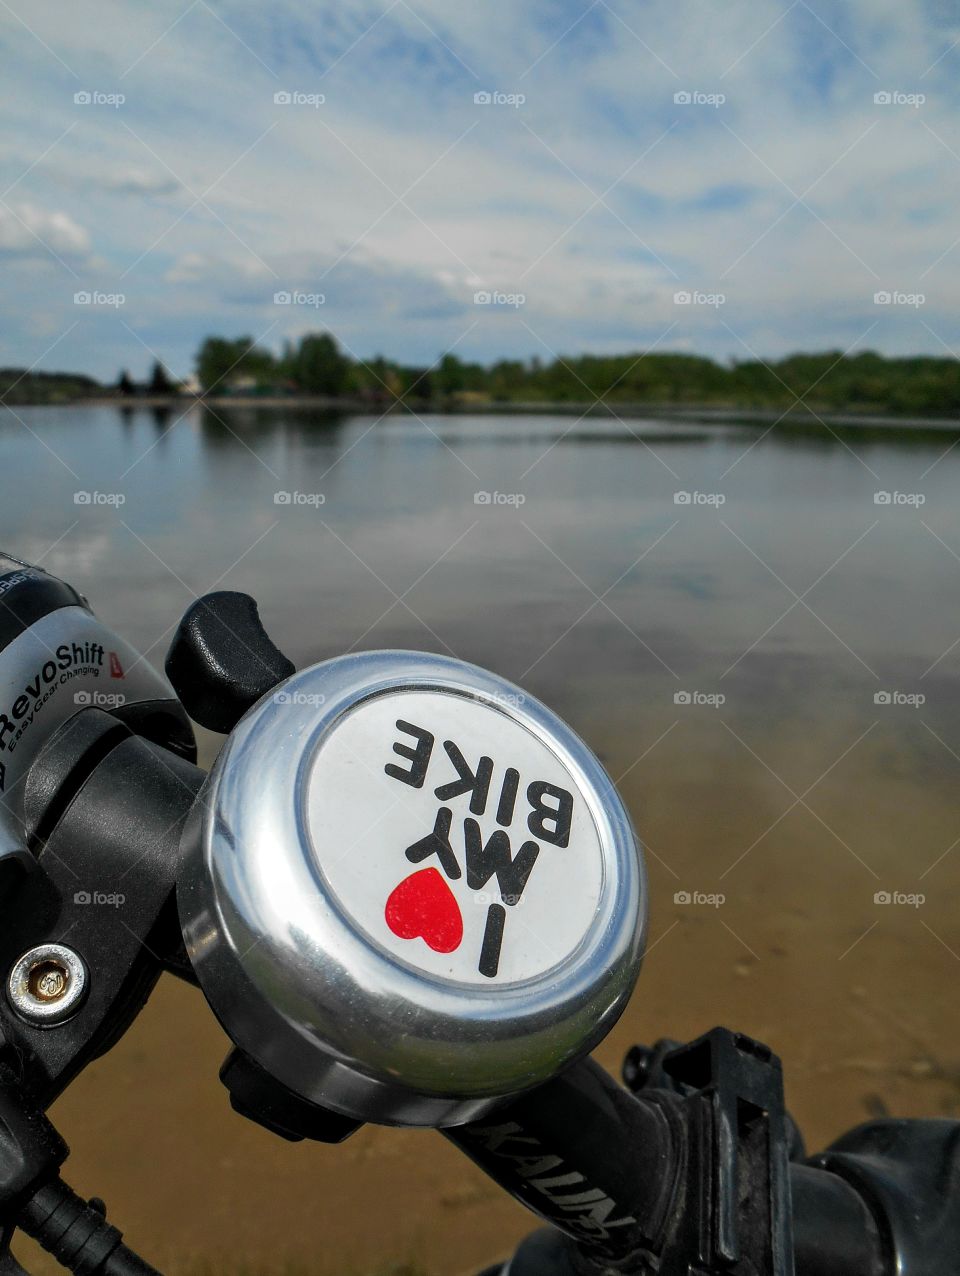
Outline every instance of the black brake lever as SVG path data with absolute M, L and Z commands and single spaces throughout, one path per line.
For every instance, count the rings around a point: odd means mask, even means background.
M 295 673 L 295 666 L 273 643 L 262 626 L 256 601 L 247 594 L 221 590 L 199 598 L 185 613 L 175 634 L 165 662 L 165 670 L 183 706 L 193 720 L 213 731 L 227 734 L 250 708 L 281 681 Z

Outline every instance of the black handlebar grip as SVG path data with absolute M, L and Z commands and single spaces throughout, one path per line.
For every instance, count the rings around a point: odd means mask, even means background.
M 264 695 L 295 671 L 294 664 L 278 650 L 263 628 L 255 600 L 247 594 L 229 591 L 219 591 L 201 597 L 186 611 L 175 634 L 165 661 L 166 673 L 190 717 L 201 725 L 217 732 L 228 733 L 244 714 Z
M 586 1057 L 543 1085 L 517 1097 L 512 1103 L 468 1124 L 442 1130 L 443 1134 L 512 1196 L 584 1248 L 598 1266 L 583 1265 L 586 1271 L 606 1269 L 608 1260 L 618 1265 L 641 1251 L 657 1252 L 683 1162 L 670 1102 L 660 1102 L 653 1093 L 634 1096 L 621 1087 L 592 1059 Z

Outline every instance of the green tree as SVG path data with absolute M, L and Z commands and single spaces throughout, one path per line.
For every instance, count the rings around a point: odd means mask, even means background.
M 341 352 L 334 338 L 329 333 L 311 333 L 302 337 L 293 362 L 293 376 L 300 388 L 309 393 L 336 396 L 341 395 L 345 389 L 350 368 L 350 362 Z
M 149 387 L 152 394 L 164 395 L 174 393 L 175 387 L 161 361 L 156 361 L 153 366 Z
M 432 387 L 437 394 L 442 397 L 448 397 L 463 390 L 466 383 L 464 366 L 456 355 L 448 352 L 442 358 L 432 375 Z
M 295 344 L 287 338 L 283 344 L 281 354 L 277 363 L 277 372 L 282 378 L 292 381 L 296 379 L 296 362 L 297 354 Z
M 611 406 L 627 403 L 713 404 L 731 408 L 790 409 L 800 397 L 815 411 L 864 411 L 941 416 L 960 412 L 960 361 L 927 355 L 889 359 L 871 350 L 847 356 L 838 351 L 796 352 L 778 360 L 719 363 L 711 359 L 685 353 L 643 352 L 563 356 L 546 363 L 536 356 L 529 359 L 503 359 L 488 366 L 462 360 L 449 350 L 433 369 L 400 364 L 380 356 L 355 363 L 344 354 L 330 333 L 309 333 L 295 345 L 287 341 L 278 359 L 248 338 L 207 337 L 197 355 L 197 371 L 205 391 L 226 389 L 240 377 L 250 377 L 260 386 L 291 380 L 305 392 L 334 396 L 352 394 L 381 405 L 408 396 L 413 405 L 431 400 L 439 406 L 464 395 L 486 396 L 497 402 L 588 403 L 597 395 Z M 0 369 L 0 388 L 7 372 L 20 397 L 36 395 L 39 401 L 52 401 L 51 396 L 87 392 L 84 387 L 40 385 L 38 375 Z M 136 389 L 125 372 L 116 388 L 131 395 Z M 151 388 L 157 390 L 160 376 L 170 386 L 164 369 L 155 367 Z
M 197 355 L 197 375 L 204 392 L 224 390 L 236 379 L 247 376 L 253 377 L 258 383 L 270 381 L 275 374 L 275 362 L 272 353 L 256 345 L 252 337 L 246 336 L 232 340 L 220 337 L 207 337 Z
M 363 397 L 379 402 L 388 402 L 402 394 L 404 389 L 397 365 L 387 360 L 380 354 L 369 360 L 356 362 L 351 365 L 347 386 L 348 390 Z

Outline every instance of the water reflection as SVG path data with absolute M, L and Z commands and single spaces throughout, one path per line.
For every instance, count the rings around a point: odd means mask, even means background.
M 250 440 L 269 439 L 281 434 L 286 437 L 295 434 L 320 432 L 334 434 L 350 419 L 347 413 L 307 408 L 286 411 L 271 407 L 260 407 L 253 404 L 233 404 L 228 401 L 217 401 L 216 405 L 204 404 L 193 410 L 192 414 L 198 423 L 201 434 L 215 446 L 227 439 L 236 439 L 238 435 Z

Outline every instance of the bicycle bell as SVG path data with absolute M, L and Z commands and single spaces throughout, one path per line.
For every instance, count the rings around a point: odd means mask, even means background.
M 398 650 L 346 655 L 293 674 L 260 700 L 235 727 L 210 773 L 185 834 L 179 901 L 188 953 L 206 996 L 234 1043 L 293 1093 L 348 1116 L 387 1124 L 454 1125 L 477 1117 L 504 1099 L 544 1081 L 596 1045 L 622 1011 L 638 974 L 645 929 L 646 889 L 641 854 L 626 811 L 601 764 L 578 737 L 542 704 L 493 674 L 453 659 Z

